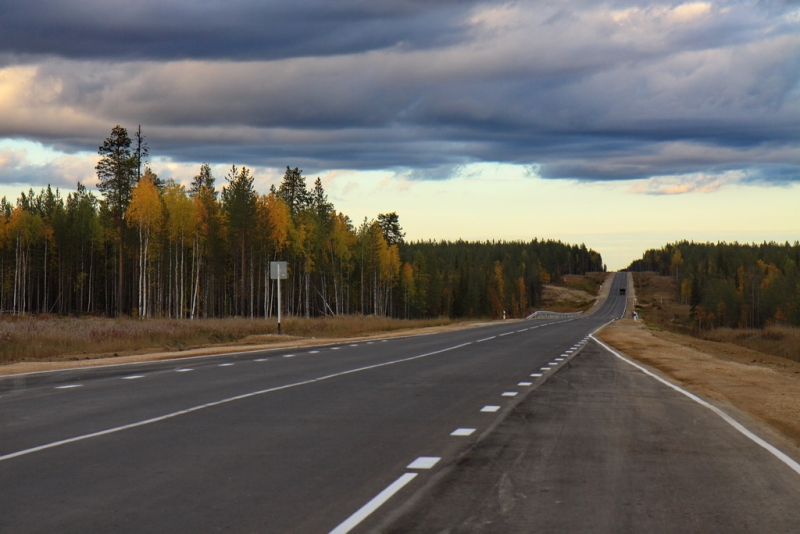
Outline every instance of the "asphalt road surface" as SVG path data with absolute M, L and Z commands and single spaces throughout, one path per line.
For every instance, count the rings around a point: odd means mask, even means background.
M 796 532 L 800 521 L 800 474 L 711 411 L 617 358 L 588 337 L 600 326 L 624 314 L 625 298 L 617 293 L 626 276 L 616 276 L 607 301 L 592 316 L 568 320 L 507 321 L 462 331 L 289 350 L 283 349 L 0 378 L 0 532 L 311 532 Z

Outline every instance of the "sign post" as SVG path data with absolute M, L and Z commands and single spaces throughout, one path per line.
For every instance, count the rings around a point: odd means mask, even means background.
M 287 270 L 287 262 L 283 261 L 274 261 L 270 263 L 270 278 L 277 281 L 277 310 L 278 332 L 279 336 L 282 332 L 281 327 L 281 296 L 280 281 L 283 279 L 287 279 L 288 275 Z

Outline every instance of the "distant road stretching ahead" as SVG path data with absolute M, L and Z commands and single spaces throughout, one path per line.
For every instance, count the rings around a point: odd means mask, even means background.
M 0 532 L 363 532 L 375 530 L 398 532 L 541 532 L 789 532 L 800 523 L 800 474 L 708 410 L 609 353 L 588 336 L 600 326 L 624 314 L 625 300 L 617 291 L 628 278 L 617 274 L 607 301 L 591 316 L 568 320 L 509 321 L 461 331 L 288 350 L 272 350 L 0 378 Z

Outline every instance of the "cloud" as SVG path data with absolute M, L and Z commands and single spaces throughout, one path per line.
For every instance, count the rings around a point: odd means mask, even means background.
M 32 162 L 27 149 L 0 148 L 0 185 L 17 185 L 43 187 L 47 185 L 65 189 L 75 189 L 77 182 L 87 186 L 96 184 L 96 177 L 94 167 L 96 160 L 92 157 L 85 155 L 64 155 L 43 163 Z
M 462 0 L 441 0 L 433 3 L 422 0 L 395 0 L 384 2 L 366 2 L 362 0 L 269 0 L 188 1 L 184 0 L 142 0 L 135 2 L 116 0 L 27 0 L 23 2 L 3 2 L 3 16 L 0 20 L 0 51 L 18 55 L 55 55 L 76 59 L 85 58 L 118 60 L 207 58 L 214 59 L 270 59 L 355 53 L 398 46 L 409 48 L 425 48 L 457 40 L 462 30 L 462 18 L 475 2 Z
M 0 37 L 0 50 L 8 54 L 0 75 L 0 137 L 32 139 L 66 152 L 94 151 L 115 124 L 142 125 L 154 155 L 188 167 L 202 161 L 223 165 L 234 163 L 269 169 L 298 165 L 312 174 L 331 169 L 389 170 L 408 180 L 446 180 L 474 162 L 498 162 L 529 166 L 541 177 L 587 180 L 633 180 L 668 176 L 703 177 L 738 172 L 763 183 L 800 180 L 800 26 L 795 7 L 782 3 L 702 2 L 652 4 L 629 0 L 601 4 L 582 0 L 558 2 L 442 2 L 433 7 L 424 1 L 331 3 L 319 1 L 220 4 L 144 3 L 129 6 L 123 22 L 109 26 L 100 22 L 122 4 L 82 4 L 76 14 L 65 14 L 67 3 L 37 19 L 26 5 L 15 7 L 10 18 L 49 36 L 46 40 Z M 113 30 L 124 36 L 104 49 L 97 43 Z M 73 41 L 67 38 L 80 29 L 88 33 Z
M 698 173 L 676 176 L 662 176 L 634 182 L 629 186 L 628 191 L 632 193 L 655 195 L 672 195 L 690 193 L 711 193 L 719 191 L 724 186 L 742 183 L 747 179 L 747 174 L 740 171 L 730 171 L 719 174 L 710 174 Z

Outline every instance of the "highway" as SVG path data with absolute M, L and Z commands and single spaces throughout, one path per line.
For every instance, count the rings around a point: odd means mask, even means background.
M 506 321 L 458 331 L 302 348 L 260 351 L 0 378 L 0 532 L 295 532 L 299 533 L 352 532 L 787 532 L 800 523 L 800 473 L 705 408 L 616 357 L 590 337 L 594 330 L 625 313 L 625 298 L 617 294 L 627 275 L 616 275 L 607 300 L 593 315 L 576 319 Z

